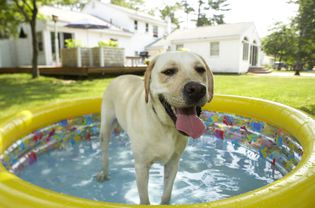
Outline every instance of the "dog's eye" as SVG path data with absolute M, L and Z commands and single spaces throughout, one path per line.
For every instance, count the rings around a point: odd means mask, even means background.
M 203 67 L 195 67 L 196 72 L 200 73 L 201 74 L 205 72 L 205 68 Z
M 174 75 L 177 71 L 177 69 L 175 68 L 171 68 L 167 69 L 161 72 L 164 74 L 168 76 L 170 76 Z

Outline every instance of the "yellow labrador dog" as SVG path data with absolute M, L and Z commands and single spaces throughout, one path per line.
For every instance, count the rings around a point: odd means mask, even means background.
M 108 146 L 112 131 L 118 122 L 122 128 L 126 131 L 131 141 L 131 146 L 135 161 L 135 165 L 137 186 L 141 204 L 150 204 L 148 192 L 148 188 L 149 170 L 152 164 L 157 162 L 164 165 L 164 189 L 162 197 L 161 204 L 168 204 L 170 201 L 174 180 L 177 173 L 180 157 L 185 148 L 187 141 L 187 136 L 194 138 L 200 137 L 205 132 L 205 126 L 199 118 L 201 107 L 211 100 L 213 96 L 213 76 L 205 61 L 199 55 L 189 52 L 168 52 L 155 57 L 150 63 L 146 71 L 144 80 L 139 77 L 130 75 L 121 76 L 113 80 L 104 93 L 101 112 L 101 128 L 100 132 L 101 146 L 103 153 L 103 168 L 101 172 L 96 175 L 98 181 L 102 181 L 108 179 Z

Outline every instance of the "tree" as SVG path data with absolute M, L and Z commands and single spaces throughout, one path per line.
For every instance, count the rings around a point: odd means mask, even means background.
M 38 8 L 36 0 L 26 1 L 28 0 L 19 1 L 21 0 L 13 0 L 14 3 L 17 9 L 23 16 L 26 22 L 30 24 L 32 40 L 32 47 L 33 51 L 32 62 L 32 77 L 36 79 L 39 75 L 38 62 L 38 49 L 37 42 L 36 27 L 38 11 Z
M 177 26 L 178 29 L 179 27 L 179 19 L 176 17 L 175 12 L 181 8 L 181 5 L 178 3 L 173 4 L 175 5 L 166 5 L 163 9 L 159 10 L 161 15 L 161 17 L 164 21 L 167 17 L 170 17 L 171 18 L 171 22 Z
M 141 6 L 145 3 L 144 0 L 111 0 L 111 3 L 116 5 L 132 9 L 137 11 L 141 10 Z
M 294 65 L 295 75 L 300 75 L 300 72 L 305 66 L 309 68 L 313 68 L 315 64 L 315 0 L 293 0 L 289 3 L 295 3 L 299 5 L 298 14 L 292 21 L 290 25 L 276 24 L 276 26 L 273 30 L 272 33 L 265 38 L 262 43 L 263 49 L 268 55 L 273 55 L 276 60 L 282 61 L 282 60 Z
M 294 2 L 299 4 L 298 14 L 294 21 L 296 24 L 298 32 L 298 51 L 296 59 L 296 75 L 299 75 L 299 71 L 303 68 L 304 65 L 308 65 L 306 66 L 312 69 L 315 64 L 315 8 L 315 0 L 298 0 Z
M 18 32 L 18 26 L 23 19 L 23 17 L 18 13 L 11 9 L 10 10 L 10 6 L 8 5 L 6 0 L 0 0 L 0 39 L 3 38 L 3 39 L 8 38 L 11 36 L 17 36 Z
M 10 10 L 10 14 L 14 16 L 23 17 L 17 22 L 20 23 L 24 22 L 30 25 L 31 30 L 32 44 L 32 77 L 36 79 L 39 75 L 38 64 L 38 43 L 37 39 L 36 30 L 38 14 L 38 7 L 43 5 L 62 4 L 73 4 L 78 0 L 64 0 L 66 1 L 60 0 L 14 0 L 10 1 L 2 0 L 0 4 L 4 6 L 0 8 L 0 14 L 7 12 L 3 10 Z M 16 20 L 10 16 L 4 16 L 2 20 L 12 24 L 16 24 Z M 12 35 L 13 30 L 9 31 Z
M 207 0 L 209 1 L 203 0 L 198 0 L 197 18 L 196 23 L 197 26 L 212 25 L 220 24 L 224 24 L 224 14 L 221 12 L 225 12 L 230 10 L 228 7 L 229 5 L 226 0 Z
M 182 0 L 181 3 L 180 2 L 182 8 L 184 9 L 184 13 L 186 13 L 186 26 L 188 29 L 189 15 L 190 13 L 194 12 L 194 8 L 189 5 L 187 1 L 188 0 Z
M 289 64 L 294 64 L 294 62 L 297 52 L 298 39 L 296 30 L 290 25 L 285 25 L 282 23 L 276 23 L 275 27 L 271 30 L 273 32 L 272 33 L 265 37 L 262 42 L 262 47 L 264 52 L 268 55 L 270 55 L 274 57 L 276 61 L 282 62 L 283 61 Z M 280 70 L 280 65 L 278 65 L 278 70 Z

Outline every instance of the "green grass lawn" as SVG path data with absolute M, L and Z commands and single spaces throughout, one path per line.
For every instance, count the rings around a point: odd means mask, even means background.
M 22 110 L 33 108 L 44 104 L 55 103 L 63 100 L 67 100 L 75 98 L 90 97 L 101 96 L 105 88 L 110 82 L 110 78 L 87 80 L 65 80 L 43 77 L 33 80 L 30 75 L 24 74 L 16 74 L 12 75 L 0 75 L 0 120 Z M 315 77 L 280 77 L 249 75 L 236 76 L 228 75 L 215 75 L 215 93 L 239 95 L 262 98 L 282 103 L 304 111 L 315 118 Z

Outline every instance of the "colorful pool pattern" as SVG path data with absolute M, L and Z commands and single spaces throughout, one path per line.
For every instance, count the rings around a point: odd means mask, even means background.
M 284 175 L 293 170 L 301 159 L 304 150 L 294 137 L 290 136 L 287 132 L 269 125 L 269 124 L 248 118 L 230 114 L 214 112 L 202 111 L 201 118 L 207 126 L 206 134 L 221 140 L 232 143 L 234 149 L 238 149 L 241 145 L 260 158 L 264 158 L 273 165 L 270 167 L 275 167 Z M 17 173 L 27 166 L 36 162 L 38 157 L 48 151 L 58 148 L 63 148 L 67 145 L 72 145 L 83 140 L 89 141 L 94 136 L 99 134 L 100 114 L 92 114 L 79 117 L 66 119 L 45 128 L 36 131 L 22 138 L 9 147 L 0 158 L 1 162 L 10 172 Z M 120 134 L 122 130 L 118 128 L 114 130 L 114 134 Z

